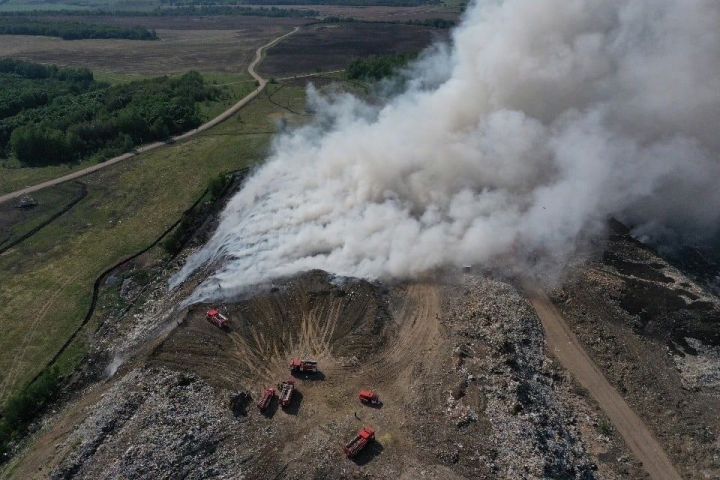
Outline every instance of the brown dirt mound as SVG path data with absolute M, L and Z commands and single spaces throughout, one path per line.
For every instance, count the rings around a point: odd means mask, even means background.
M 277 381 L 287 374 L 288 360 L 293 357 L 312 357 L 320 361 L 324 369 L 349 364 L 365 363 L 396 334 L 387 328 L 390 323 L 387 300 L 368 282 L 354 282 L 349 292 L 339 283 L 329 283 L 328 275 L 322 272 L 313 272 L 287 284 L 240 302 L 222 307 L 232 322 L 227 330 L 220 329 L 206 321 L 205 315 L 210 305 L 201 304 L 192 307 L 183 323 L 154 353 L 151 363 L 195 373 L 215 385 L 236 390 L 240 385 L 250 388 Z

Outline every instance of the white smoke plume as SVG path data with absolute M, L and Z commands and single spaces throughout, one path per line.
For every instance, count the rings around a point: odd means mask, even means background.
M 229 203 L 216 234 L 171 282 L 176 285 L 200 266 L 211 262 L 219 268 L 194 294 L 196 300 L 231 295 L 252 284 L 314 268 L 344 275 L 372 278 L 408 277 L 443 265 L 520 263 L 538 274 L 560 268 L 577 247 L 578 239 L 600 234 L 609 216 L 616 216 L 648 234 L 668 230 L 712 234 L 719 226 L 720 208 L 720 3 L 716 0 L 482 0 L 470 6 L 449 47 L 436 49 L 414 65 L 408 89 L 376 109 L 351 96 L 314 100 L 320 118 L 315 123 L 278 138 L 271 156 Z

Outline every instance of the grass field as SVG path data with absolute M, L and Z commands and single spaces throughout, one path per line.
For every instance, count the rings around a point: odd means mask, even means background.
M 72 201 L 83 196 L 83 189 L 81 185 L 75 182 L 69 182 L 56 189 L 50 189 L 38 192 L 34 197 L 39 204 L 32 208 L 23 209 L 17 208 L 13 202 L 0 203 L 0 253 L 10 248 L 12 244 L 19 240 L 24 236 L 48 221 L 54 216 L 70 206 Z
M 307 20 L 283 19 L 271 19 L 259 17 L 90 17 L 50 17 L 50 20 L 68 20 L 122 26 L 140 26 L 157 31 L 159 41 L 147 41 L 112 39 L 90 39 L 69 41 L 51 37 L 10 35 L 0 36 L 0 55 L 40 63 L 51 63 L 61 66 L 84 67 L 95 71 L 112 72 L 116 74 L 156 75 L 182 73 L 193 69 L 199 71 L 237 73 L 243 72 L 252 59 L 257 48 Z
M 149 244 L 180 216 L 207 186 L 209 180 L 222 172 L 235 170 L 262 160 L 267 152 L 271 132 L 275 130 L 278 118 L 289 113 L 262 96 L 233 118 L 189 142 L 171 146 L 112 167 L 84 178 L 89 193 L 74 208 L 16 247 L 0 255 L 0 355 L 0 399 L 4 400 L 41 370 L 82 320 L 89 305 L 93 281 L 104 269 Z M 269 89 L 278 91 L 272 97 L 279 103 L 302 109 L 303 88 L 296 86 L 271 85 Z M 86 350 L 82 335 L 58 362 L 64 372 L 71 371 Z M 42 194 L 53 196 L 59 204 L 73 194 L 64 185 Z

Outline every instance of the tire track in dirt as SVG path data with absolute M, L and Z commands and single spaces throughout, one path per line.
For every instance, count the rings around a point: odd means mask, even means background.
M 439 334 L 439 328 L 438 317 L 440 309 L 440 298 L 437 286 L 425 284 L 415 284 L 407 287 L 395 310 L 391 313 L 398 329 L 397 336 L 387 350 L 379 354 L 377 360 L 371 363 L 366 373 L 378 380 L 386 377 L 388 371 L 399 373 L 417 361 L 419 354 L 433 351 L 432 347 Z
M 586 352 L 557 309 L 543 292 L 531 287 L 526 287 L 529 299 L 542 322 L 545 331 L 548 348 L 559 361 L 592 396 L 607 415 L 630 449 L 643 466 L 653 480 L 680 480 L 681 477 L 660 444 L 638 415 L 630 407 L 618 392 L 608 381 Z

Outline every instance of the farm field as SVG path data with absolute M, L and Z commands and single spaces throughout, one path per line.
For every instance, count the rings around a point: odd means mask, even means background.
M 150 76 L 184 73 L 189 70 L 209 71 L 242 72 L 253 57 L 255 49 L 290 28 L 283 26 L 269 26 L 234 30 L 205 30 L 157 29 L 159 41 L 107 40 L 88 40 L 66 41 L 57 38 L 34 36 L 3 36 L 0 46 L 0 55 L 38 63 L 53 63 L 61 66 L 84 67 L 96 71 L 107 71 L 126 74 L 142 74 Z

